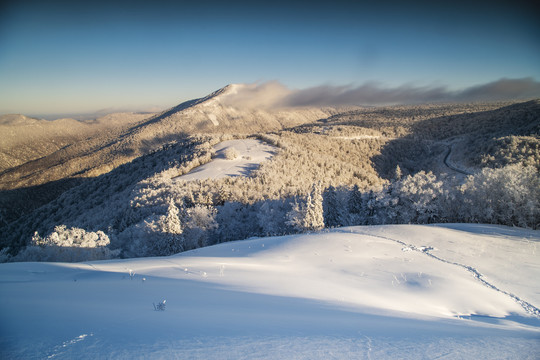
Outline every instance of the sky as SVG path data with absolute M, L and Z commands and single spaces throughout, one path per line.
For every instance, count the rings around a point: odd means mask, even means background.
M 152 110 L 168 108 L 183 101 L 204 96 L 230 83 L 255 83 L 278 82 L 289 89 L 316 91 L 322 89 L 348 92 L 348 102 L 374 102 L 373 98 L 388 91 L 423 92 L 439 91 L 463 94 L 490 84 L 496 89 L 511 81 L 515 96 L 540 96 L 540 26 L 535 9 L 526 2 L 455 2 L 429 5 L 419 2 L 380 1 L 376 2 L 351 1 L 315 2 L 276 1 L 270 2 L 217 1 L 191 2 L 158 0 L 154 1 L 65 1 L 7 0 L 0 5 L 0 114 L 13 113 L 35 115 L 94 112 L 100 110 Z M 373 88 L 379 92 L 368 98 L 354 99 L 355 90 L 367 91 Z M 524 86 L 524 95 L 519 91 Z

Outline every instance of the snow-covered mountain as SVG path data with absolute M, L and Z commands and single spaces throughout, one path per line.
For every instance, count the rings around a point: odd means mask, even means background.
M 326 118 L 338 112 L 335 108 L 283 108 L 267 106 L 251 106 L 250 102 L 254 104 L 265 104 L 264 98 L 268 93 L 256 93 L 249 85 L 241 84 L 232 84 L 224 87 L 203 98 L 187 101 L 169 109 L 149 119 L 144 125 L 154 130 L 164 129 L 187 133 L 212 133 L 249 134 L 274 131 Z
M 257 109 L 250 107 L 240 107 L 231 105 L 236 95 L 243 85 L 236 84 L 226 86 L 205 97 L 185 102 L 143 120 L 141 114 L 136 114 L 137 123 L 130 122 L 133 117 L 126 120 L 122 132 L 112 131 L 102 126 L 113 121 L 97 121 L 94 126 L 72 120 L 70 125 L 43 121 L 40 129 L 46 127 L 59 133 L 58 138 L 53 137 L 54 132 L 47 136 L 46 132 L 41 140 L 43 150 L 34 149 L 30 152 L 25 150 L 24 154 L 33 153 L 31 159 L 20 154 L 21 160 L 10 159 L 18 155 L 5 154 L 1 169 L 6 169 L 0 175 L 0 189 L 11 189 L 38 185 L 71 177 L 97 176 L 158 148 L 170 141 L 194 134 L 245 134 L 264 133 L 315 121 L 336 113 L 335 109 L 321 109 L 317 108 L 301 109 Z M 16 128 L 11 126 L 9 141 L 3 148 L 4 154 L 18 147 L 25 149 L 35 147 L 35 136 L 25 136 L 28 128 Z M 59 134 L 73 129 L 72 142 Z M 91 127 L 84 131 L 80 127 Z M 57 141 L 61 146 L 54 145 Z M 114 118 L 114 114 L 107 117 Z
M 86 359 L 108 358 L 121 359 L 175 358 L 188 359 L 468 359 L 536 359 L 540 351 L 539 289 L 540 261 L 538 250 L 540 239 L 538 232 L 497 226 L 451 224 L 426 226 L 409 225 L 342 228 L 320 233 L 255 239 L 226 243 L 167 257 L 78 263 L 20 263 L 0 264 L 0 357 L 7 359 L 23 358 Z

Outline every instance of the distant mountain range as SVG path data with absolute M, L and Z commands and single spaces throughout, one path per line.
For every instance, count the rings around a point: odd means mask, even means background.
M 40 120 L 20 115 L 5 115 L 0 117 L 0 130 L 4 135 L 0 143 L 0 188 L 5 190 L 38 185 L 74 176 L 79 177 L 96 176 L 160 147 L 165 143 L 179 137 L 196 134 L 250 134 L 274 131 L 307 123 L 326 118 L 337 113 L 337 109 L 331 108 L 259 109 L 249 108 L 240 108 L 228 105 L 224 98 L 233 96 L 242 85 L 229 85 L 205 97 L 184 102 L 160 113 L 152 115 L 136 113 L 126 113 L 110 114 L 93 121 L 82 122 L 71 119 L 61 119 L 53 121 Z

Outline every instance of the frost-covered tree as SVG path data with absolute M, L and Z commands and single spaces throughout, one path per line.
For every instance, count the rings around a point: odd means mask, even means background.
M 110 243 L 109 237 L 102 231 L 92 232 L 88 232 L 83 229 L 77 228 L 68 228 L 64 225 L 60 225 L 55 227 L 54 231 L 47 236 L 43 238 L 36 232 L 32 238 L 31 244 L 22 250 L 14 259 L 17 261 L 57 261 L 74 262 L 94 260 L 101 260 L 114 258 L 119 255 L 120 250 L 111 250 L 108 246 Z
M 118 235 L 119 239 L 123 242 L 126 249 L 126 256 L 165 256 L 174 254 L 185 250 L 183 231 L 183 227 L 179 216 L 180 212 L 173 199 L 170 197 L 167 201 L 167 210 L 165 215 L 151 214 L 138 223 L 131 226 L 126 229 Z
M 145 219 L 139 223 L 132 226 L 123 231 L 119 236 L 128 244 L 125 245 L 126 251 L 126 255 L 130 257 L 163 256 L 171 255 L 185 250 L 184 243 L 182 235 L 172 234 L 163 232 L 166 216 L 162 215 L 160 216 L 154 215 Z
M 185 249 L 193 249 L 209 245 L 211 244 L 211 237 L 210 239 L 211 232 L 218 228 L 218 224 L 216 221 L 216 216 L 217 212 L 215 208 L 211 206 L 196 205 L 195 207 L 187 209 L 184 218 L 185 218 L 184 239 Z
M 172 235 L 173 236 L 177 236 L 182 234 L 183 230 L 179 217 L 179 210 L 176 205 L 173 199 L 171 197 L 169 200 L 167 214 L 163 222 L 162 231 Z
M 430 172 L 426 173 L 422 171 L 413 176 L 409 175 L 394 184 L 394 190 L 392 195 L 399 199 L 397 206 L 398 214 L 398 222 L 403 223 L 431 223 L 436 221 L 441 217 L 439 211 L 439 202 L 445 196 L 445 192 L 442 181 L 438 181 L 437 177 Z
M 461 189 L 463 194 L 464 204 L 463 216 L 465 221 L 493 223 L 516 226 L 536 228 L 540 227 L 540 176 L 535 166 L 525 167 L 519 164 L 513 164 L 500 169 L 483 169 L 480 173 L 468 177 Z
M 373 197 L 371 200 L 372 211 L 373 215 L 369 219 L 369 224 L 373 225 L 398 223 L 399 211 L 399 197 L 395 195 L 394 184 L 391 184 L 380 191 L 372 193 Z
M 325 226 L 330 228 L 342 226 L 342 213 L 343 205 L 338 202 L 337 193 L 335 186 L 330 186 L 324 194 L 323 208 L 324 210 L 324 220 Z
M 257 212 L 257 222 L 261 230 L 262 235 L 269 236 L 282 235 L 288 232 L 288 226 L 286 226 L 286 219 L 287 211 L 291 208 L 287 201 L 281 200 L 267 200 L 260 203 Z
M 223 152 L 225 159 L 229 160 L 233 160 L 239 157 L 240 155 L 238 151 L 233 147 L 228 147 L 230 148 L 225 149 L 225 151 Z
M 317 183 L 313 185 L 311 192 L 309 192 L 304 200 L 296 201 L 293 206 L 292 210 L 287 215 L 288 220 L 287 224 L 299 231 L 317 231 L 324 228 L 323 200 L 322 195 L 322 187 L 320 183 Z
M 397 165 L 394 172 L 394 177 L 393 177 L 395 181 L 400 181 L 403 175 L 402 171 L 399 165 Z

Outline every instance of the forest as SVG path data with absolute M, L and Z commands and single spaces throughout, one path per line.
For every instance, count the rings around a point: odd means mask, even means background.
M 540 225 L 540 101 L 522 103 L 452 104 L 403 106 L 351 109 L 317 121 L 270 132 L 237 135 L 227 134 L 196 134 L 173 139 L 150 152 L 99 176 L 82 179 L 59 196 L 39 207 L 13 214 L 2 208 L 0 261 L 71 261 L 167 255 L 219 243 L 256 237 L 290 234 L 353 225 L 451 223 L 487 223 L 538 229 Z M 277 153 L 248 176 L 185 181 L 175 179 L 212 160 L 215 154 L 214 146 L 222 141 L 242 137 L 257 139 L 275 147 Z

